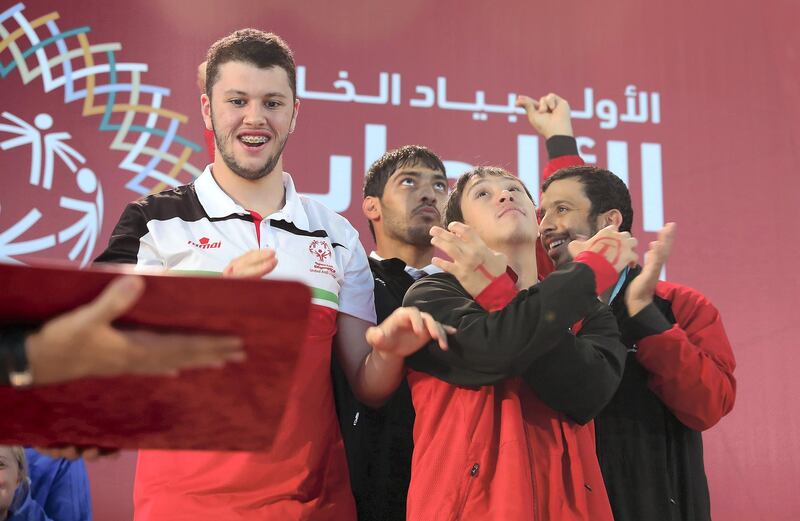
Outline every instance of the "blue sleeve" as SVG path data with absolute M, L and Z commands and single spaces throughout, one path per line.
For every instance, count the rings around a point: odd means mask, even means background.
M 32 498 L 30 490 L 27 489 L 24 500 L 15 499 L 15 503 L 21 501 L 20 506 L 9 513 L 9 517 L 6 518 L 6 521 L 54 521 L 53 518 L 47 516 L 47 515 L 41 506 Z M 20 491 L 18 488 L 18 494 Z
M 63 459 L 54 459 L 37 453 L 31 449 L 26 449 L 26 457 L 28 458 L 31 481 L 31 493 L 33 501 L 43 508 L 48 517 L 61 521 L 91 521 L 92 517 L 90 491 L 87 472 L 83 460 L 70 461 Z

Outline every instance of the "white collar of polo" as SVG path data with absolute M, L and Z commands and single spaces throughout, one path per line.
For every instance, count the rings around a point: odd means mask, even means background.
M 211 165 L 208 165 L 203 172 L 194 182 L 195 191 L 202 206 L 208 215 L 213 218 L 222 218 L 234 214 L 250 215 L 248 211 L 237 203 L 218 185 L 211 172 Z M 280 219 L 294 223 L 297 227 L 308 230 L 309 224 L 308 217 L 289 173 L 283 171 L 282 175 L 285 191 L 285 204 L 283 208 L 264 219 Z
M 283 220 L 294 223 L 298 228 L 309 231 L 309 220 L 299 195 L 296 190 L 292 177 L 288 172 L 282 172 L 285 193 L 285 204 L 283 208 L 270 216 L 270 218 Z

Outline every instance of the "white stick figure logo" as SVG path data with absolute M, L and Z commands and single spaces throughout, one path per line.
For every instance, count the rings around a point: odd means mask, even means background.
M 57 168 L 56 158 L 68 169 L 79 191 L 89 198 L 78 198 L 62 195 L 59 201 L 59 207 L 80 213 L 76 220 L 59 231 L 20 241 L 16 240 L 29 231 L 35 235 L 34 227 L 45 216 L 39 208 L 33 207 L 22 218 L 5 230 L 0 231 L 0 262 L 21 263 L 16 257 L 45 250 L 77 238 L 68 255 L 69 260 L 74 261 L 80 257 L 80 267 L 86 266 L 91 258 L 103 221 L 103 191 L 95 173 L 85 165 L 87 159 L 67 143 L 72 138 L 68 132 L 46 132 L 53 127 L 53 119 L 49 114 L 41 113 L 36 116 L 32 125 L 7 111 L 0 116 L 14 125 L 0 122 L 0 132 L 14 135 L 0 142 L 0 149 L 5 151 L 26 145 L 30 146 L 31 155 L 28 181 L 31 186 L 40 187 L 45 190 L 52 190 L 54 177 L 62 168 Z

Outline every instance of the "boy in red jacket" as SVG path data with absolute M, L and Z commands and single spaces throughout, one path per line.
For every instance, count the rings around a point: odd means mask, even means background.
M 447 273 L 431 275 L 417 282 L 407 294 L 403 305 L 412 305 L 457 328 L 446 352 L 429 346 L 408 358 L 409 380 L 417 416 L 414 431 L 415 445 L 407 511 L 410 520 L 454 519 L 541 520 L 612 520 L 611 512 L 595 454 L 592 418 L 612 398 L 621 377 L 625 354 L 612 313 L 596 298 L 617 281 L 618 273 L 636 260 L 634 238 L 609 226 L 586 241 L 575 241 L 569 246 L 574 259 L 539 283 L 535 251 L 538 229 L 533 200 L 518 178 L 498 168 L 479 167 L 461 176 L 449 198 L 445 214 L 446 229 L 433 227 L 433 243 L 453 260 L 433 259 Z

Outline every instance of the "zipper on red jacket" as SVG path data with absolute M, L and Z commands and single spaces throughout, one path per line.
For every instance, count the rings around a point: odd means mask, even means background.
M 477 478 L 480 468 L 479 463 L 474 463 L 469 471 L 469 477 L 465 489 L 463 498 L 458 508 L 455 512 L 454 521 L 458 521 L 462 514 L 469 496 L 469 492 L 471 488 L 472 482 Z

